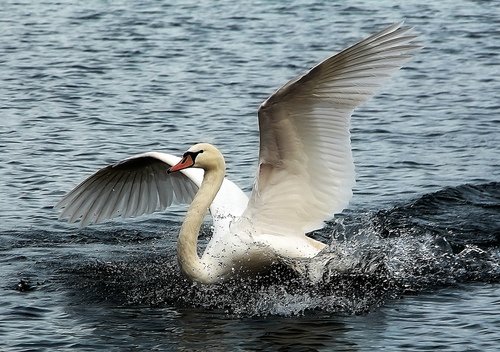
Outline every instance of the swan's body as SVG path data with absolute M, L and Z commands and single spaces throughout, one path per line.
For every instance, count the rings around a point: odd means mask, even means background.
M 384 80 L 410 58 L 410 53 L 418 48 L 410 29 L 396 24 L 325 60 L 303 75 L 287 83 L 262 104 L 259 110 L 260 144 L 259 167 L 250 199 L 233 183 L 225 178 L 225 164 L 223 156 L 214 146 L 204 143 L 194 145 L 180 158 L 165 153 L 151 152 L 137 155 L 101 169 L 84 181 L 61 200 L 57 206 L 62 210 L 60 217 L 71 222 L 80 221 L 82 227 L 119 216 L 130 217 L 165 209 L 175 200 L 191 204 L 180 231 L 178 242 L 178 260 L 184 274 L 196 281 L 210 283 L 226 278 L 241 269 L 257 270 L 280 258 L 310 258 L 318 254 L 326 245 L 306 236 L 306 233 L 323 227 L 323 223 L 345 207 L 351 198 L 354 181 L 354 167 L 350 145 L 349 123 L 352 111 L 371 96 Z M 201 258 L 197 254 L 198 233 L 208 208 L 213 216 L 214 233 Z

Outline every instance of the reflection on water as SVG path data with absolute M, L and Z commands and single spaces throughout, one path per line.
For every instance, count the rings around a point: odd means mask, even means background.
M 500 322 L 499 315 L 490 308 L 499 304 L 497 287 L 481 284 L 459 288 L 441 290 L 433 293 L 391 301 L 385 306 L 367 315 L 333 315 L 314 311 L 298 317 L 271 317 L 228 319 L 226 313 L 216 310 L 188 308 L 183 309 L 103 306 L 99 307 L 80 305 L 66 309 L 73 316 L 78 317 L 80 329 L 73 331 L 76 336 L 85 337 L 79 348 L 99 345 L 113 346 L 116 350 L 135 347 L 138 340 L 144 349 L 152 349 L 198 351 L 270 350 L 285 351 L 365 351 L 381 349 L 441 348 L 454 350 L 479 344 L 492 350 L 496 348 L 496 340 L 478 335 L 477 331 L 494 331 Z M 481 306 L 473 303 L 479 297 L 483 299 Z M 96 326 L 94 321 L 102 321 L 102 325 Z M 112 329 L 114 335 L 110 336 L 108 329 Z M 441 329 L 435 329 L 437 323 Z
M 82 328 L 95 319 L 106 322 L 106 326 L 89 330 L 83 329 L 90 347 L 96 341 L 105 342 L 119 349 L 133 347 L 136 336 L 141 338 L 143 349 L 163 347 L 161 348 L 191 351 L 200 351 L 213 350 L 218 351 L 253 350 L 300 351 L 309 350 L 320 350 L 333 347 L 348 351 L 356 351 L 355 344 L 346 337 L 347 328 L 342 319 L 324 315 L 307 315 L 298 320 L 294 318 L 277 317 L 228 320 L 224 312 L 189 308 L 176 310 L 139 307 L 141 308 L 115 308 L 111 306 L 102 309 L 80 306 L 75 309 L 70 307 L 72 314 L 80 317 Z M 106 330 L 107 326 L 113 326 L 114 334 L 111 338 Z M 90 314 L 94 318 L 88 322 L 86 320 Z

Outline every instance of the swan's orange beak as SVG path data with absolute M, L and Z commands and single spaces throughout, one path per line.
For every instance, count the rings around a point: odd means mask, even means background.
M 167 172 L 168 174 L 174 172 L 188 168 L 193 166 L 194 165 L 194 161 L 191 155 L 188 154 L 183 157 L 180 162 L 173 166 L 168 169 Z

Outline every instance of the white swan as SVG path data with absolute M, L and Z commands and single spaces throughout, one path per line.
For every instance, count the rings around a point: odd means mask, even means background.
M 303 258 L 316 256 L 325 245 L 306 236 L 308 232 L 321 228 L 324 222 L 343 209 L 349 202 L 355 180 L 349 133 L 350 115 L 355 108 L 374 94 L 383 81 L 410 59 L 412 51 L 420 48 L 410 28 L 395 24 L 325 60 L 303 75 L 292 80 L 279 89 L 259 107 L 260 147 L 259 164 L 254 186 L 249 199 L 234 183 L 225 178 L 225 164 L 223 156 L 214 146 L 204 143 L 194 145 L 180 158 L 165 153 L 153 152 L 136 155 L 99 170 L 67 194 L 55 207 L 61 210 L 60 218 L 73 222 L 79 221 L 84 226 L 120 216 L 131 217 L 166 209 L 175 200 L 191 204 L 181 228 L 178 240 L 178 257 L 181 269 L 189 278 L 204 283 L 212 283 L 230 276 L 239 269 L 261 269 L 280 257 Z M 213 236 L 200 259 L 197 253 L 198 232 L 209 207 L 214 225 Z

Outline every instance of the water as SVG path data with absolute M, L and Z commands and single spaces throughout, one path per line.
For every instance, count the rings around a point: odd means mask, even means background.
M 500 342 L 500 285 L 500 114 L 499 16 L 492 1 L 386 2 L 355 1 L 350 4 L 302 0 L 293 2 L 149 2 L 141 1 L 72 3 L 4 1 L 1 8 L 0 81 L 0 349 L 8 351 L 69 350 L 319 350 L 328 351 L 417 350 L 484 351 L 498 349 Z M 229 177 L 249 192 L 255 168 L 258 145 L 256 110 L 259 104 L 281 84 L 328 55 L 402 17 L 421 34 L 425 48 L 370 101 L 355 113 L 352 123 L 352 139 L 358 181 L 350 207 L 313 236 L 331 244 L 329 252 L 339 260 L 316 259 L 323 265 L 315 283 L 277 266 L 266 276 L 207 287 L 191 284 L 180 276 L 175 257 L 175 238 L 182 220 L 183 206 L 162 214 L 81 229 L 58 221 L 52 207 L 65 192 L 100 166 L 147 149 L 180 153 L 197 141 L 215 142 L 226 155 Z M 210 238 L 210 226 L 203 228 L 202 245 Z M 312 271 L 305 262 L 301 270 Z

